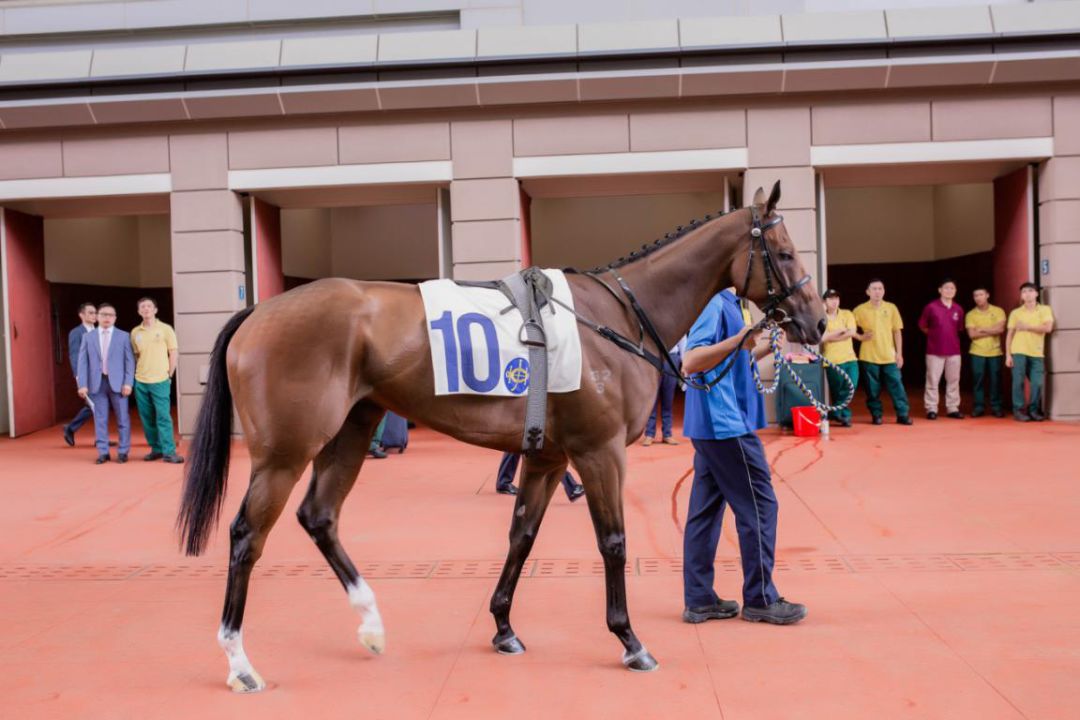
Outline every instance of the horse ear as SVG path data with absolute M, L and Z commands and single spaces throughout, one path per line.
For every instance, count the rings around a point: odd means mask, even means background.
M 754 194 L 753 199 L 751 204 L 754 206 L 758 206 L 763 205 L 765 201 L 765 197 L 763 188 L 759 187 Z
M 774 185 L 771 191 L 766 208 L 766 216 L 772 213 L 772 212 L 776 207 L 781 196 L 781 184 L 779 180 L 777 180 Z

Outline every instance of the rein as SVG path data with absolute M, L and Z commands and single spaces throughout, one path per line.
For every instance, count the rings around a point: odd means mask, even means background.
M 743 349 L 747 337 L 754 332 L 768 329 L 774 358 L 778 371 L 770 388 L 765 388 L 754 364 L 754 375 L 758 390 L 764 394 L 775 392 L 779 382 L 779 368 L 785 367 L 796 384 L 819 411 L 827 412 L 844 407 L 851 401 L 855 389 L 844 374 L 849 386 L 848 397 L 838 406 L 827 406 L 816 399 L 782 356 L 779 339 L 782 324 L 790 322 L 790 316 L 779 306 L 811 280 L 807 274 L 791 286 L 776 268 L 764 232 L 781 223 L 784 218 L 778 214 L 767 222 L 763 221 L 756 207 L 751 207 L 752 223 L 750 234 L 750 249 L 742 296 L 746 296 L 752 276 L 755 254 L 760 253 L 764 267 L 768 297 L 762 306 L 763 316 L 746 334 L 740 343 L 723 362 L 719 373 L 711 380 L 699 380 L 683 374 L 672 358 L 665 344 L 648 315 L 625 280 L 614 267 L 580 273 L 599 283 L 625 308 L 632 310 L 637 320 L 639 333 L 636 342 L 609 327 L 596 323 L 554 297 L 547 298 L 573 313 L 578 321 L 621 349 L 647 361 L 663 374 L 677 379 L 689 387 L 708 392 L 723 380 L 734 367 L 739 351 Z M 599 276 L 604 273 L 611 273 L 629 303 L 629 307 L 612 286 Z M 660 354 L 654 354 L 645 347 L 646 336 L 657 346 Z M 805 349 L 827 367 L 828 362 L 807 345 Z

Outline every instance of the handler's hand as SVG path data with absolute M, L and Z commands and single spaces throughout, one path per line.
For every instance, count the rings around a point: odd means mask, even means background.
M 864 342 L 871 341 L 874 336 L 873 330 L 864 330 L 861 340 Z
M 904 359 L 902 354 L 896 353 L 896 364 L 898 369 L 902 369 L 904 364 Z
M 132 391 L 132 387 L 128 385 L 123 385 L 122 388 L 121 393 L 123 397 L 127 397 L 131 395 Z
M 1006 367 L 1011 368 L 1014 366 L 1013 356 L 1010 354 L 1006 356 L 1005 363 Z
M 80 387 L 77 391 L 78 396 L 83 399 L 87 398 L 88 394 L 88 387 Z

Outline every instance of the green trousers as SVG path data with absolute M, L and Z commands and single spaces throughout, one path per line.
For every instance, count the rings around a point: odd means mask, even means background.
M 386 422 L 386 415 L 384 414 L 377 427 L 369 445 L 369 452 L 381 448 L 382 437 L 383 435 Z
M 142 423 L 145 436 L 151 451 L 165 455 L 172 455 L 176 451 L 170 404 L 171 386 L 173 382 L 169 379 L 159 383 L 146 383 L 136 382 L 134 392 L 138 413 Z
M 855 360 L 827 367 L 827 376 L 830 394 L 830 404 L 835 405 L 847 398 L 848 386 L 841 375 L 845 375 L 850 379 L 853 386 L 857 388 L 859 377 L 859 362 Z M 852 414 L 851 405 L 854 401 L 854 394 L 847 406 L 832 413 L 833 419 L 850 420 Z
M 866 380 L 867 405 L 872 415 L 876 417 L 883 415 L 883 405 L 880 397 L 883 384 L 891 398 L 897 417 L 905 417 L 909 415 L 910 409 L 900 370 L 895 363 L 879 364 L 859 361 L 860 373 Z
M 982 413 L 985 409 L 984 398 L 987 393 L 992 411 L 999 412 L 1003 410 L 1003 401 L 1001 383 L 1001 370 L 1003 362 L 1002 356 L 988 357 L 976 355 L 971 355 L 973 386 L 973 408 L 976 413 Z M 984 385 L 988 385 L 988 394 L 984 389 Z
M 1013 353 L 1012 383 L 1013 411 L 1018 412 L 1022 411 L 1035 412 L 1040 411 L 1040 402 L 1044 378 L 1044 358 L 1030 356 Z M 1026 377 L 1029 381 L 1030 387 L 1030 402 L 1025 405 L 1024 381 Z

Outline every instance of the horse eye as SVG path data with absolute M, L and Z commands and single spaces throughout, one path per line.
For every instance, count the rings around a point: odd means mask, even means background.
M 784 252 L 778 253 L 779 257 L 782 261 L 790 261 L 794 260 L 794 256 L 792 254 Z

